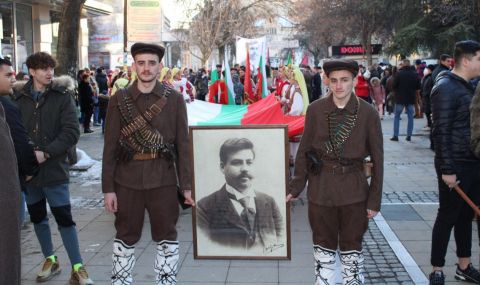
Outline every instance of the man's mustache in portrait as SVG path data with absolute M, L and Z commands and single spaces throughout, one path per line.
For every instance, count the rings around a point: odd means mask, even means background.
M 246 178 L 253 179 L 253 176 L 245 172 L 245 173 L 240 174 L 238 177 L 239 178 Z

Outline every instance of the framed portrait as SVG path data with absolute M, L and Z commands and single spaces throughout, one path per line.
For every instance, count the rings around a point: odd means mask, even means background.
M 247 126 L 202 126 L 190 127 L 190 135 L 194 182 L 192 195 L 196 203 L 192 213 L 193 221 L 194 259 L 250 259 L 287 260 L 291 259 L 290 231 L 290 211 L 286 201 L 288 181 L 288 144 L 287 125 L 249 125 Z

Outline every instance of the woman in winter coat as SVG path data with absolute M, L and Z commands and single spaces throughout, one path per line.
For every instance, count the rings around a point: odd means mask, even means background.
M 93 89 L 90 83 L 90 76 L 87 72 L 82 75 L 82 79 L 79 83 L 78 91 L 79 95 L 80 109 L 83 114 L 83 121 L 84 133 L 91 133 L 94 131 L 90 129 L 90 122 L 93 112 L 94 106 L 94 102 L 93 98 L 94 94 Z
M 395 95 L 393 87 L 393 80 L 397 72 L 397 68 L 395 65 L 392 69 L 391 75 L 387 78 L 386 83 L 386 109 L 389 115 L 392 113 L 395 105 Z
M 380 119 L 383 119 L 383 105 L 385 101 L 385 90 L 379 78 L 375 77 L 373 77 L 370 81 L 370 93 L 380 117 Z

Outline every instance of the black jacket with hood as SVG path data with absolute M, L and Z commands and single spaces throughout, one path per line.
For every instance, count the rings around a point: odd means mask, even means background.
M 17 82 L 14 87 L 13 99 L 21 111 L 23 123 L 36 148 L 47 153 L 50 157 L 48 160 L 40 165 L 38 175 L 33 178 L 27 185 L 42 187 L 63 184 L 69 182 L 69 165 L 67 159 L 67 151 L 77 143 L 80 136 L 79 125 L 73 96 L 74 92 L 74 83 L 73 79 L 67 76 L 62 76 L 54 79 L 51 84 L 47 86 L 45 91 L 39 98 L 38 102 L 33 99 L 32 95 L 33 81 L 23 82 Z

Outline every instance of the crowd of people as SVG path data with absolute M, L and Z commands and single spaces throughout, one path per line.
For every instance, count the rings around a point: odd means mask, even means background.
M 141 235 L 145 208 L 149 212 L 153 239 L 157 243 L 154 266 L 157 284 L 176 284 L 178 257 L 178 243 L 175 225 L 179 216 L 178 201 L 183 207 L 196 206 L 191 191 L 191 170 L 186 105 L 195 100 L 224 104 L 232 103 L 225 94 L 226 78 L 231 77 L 236 96 L 233 104 L 249 104 L 262 100 L 263 82 L 278 101 L 285 115 L 294 116 L 305 115 L 305 129 L 299 145 L 295 168 L 286 201 L 291 201 L 303 191 L 307 182 L 310 224 L 313 234 L 316 284 L 334 284 L 335 256 L 339 250 L 345 283 L 364 284 L 362 240 L 370 219 L 380 211 L 383 179 L 383 142 L 381 122 L 386 113 L 394 114 L 392 142 L 398 141 L 401 115 L 405 110 L 408 118 L 406 140 L 412 141 L 414 118 L 427 117 L 439 188 L 439 208 L 432 235 L 430 285 L 445 284 L 443 268 L 450 235 L 454 230 L 458 261 L 455 278 L 480 284 L 480 273 L 471 263 L 472 223 L 473 211 L 452 188 L 459 186 L 476 204 L 480 204 L 480 120 L 480 43 L 473 41 L 456 42 L 453 56 L 442 54 L 436 67 L 416 59 L 414 66 L 406 58 L 398 67 L 380 63 L 366 68 L 354 61 L 338 59 L 326 61 L 322 67 L 292 66 L 269 68 L 265 80 L 259 74 L 251 77 L 249 70 L 237 64 L 227 71 L 219 64 L 214 71 L 161 67 L 164 47 L 140 43 L 132 45 L 133 69 L 107 71 L 103 68 L 81 69 L 75 80 L 67 76 L 54 77 L 55 59 L 46 52 L 30 54 L 26 62 L 30 74 L 15 74 L 9 60 L 0 57 L 0 160 L 5 164 L 0 179 L 0 213 L 2 217 L 0 239 L 0 284 L 20 284 L 20 226 L 23 220 L 22 191 L 44 260 L 36 279 L 40 282 L 49 280 L 61 272 L 60 264 L 54 250 L 47 211 L 48 202 L 71 264 L 70 284 L 93 284 L 83 263 L 69 197 L 69 164 L 75 163 L 75 146 L 80 137 L 80 123 L 85 133 L 92 133 L 91 124 L 101 126 L 105 136 L 102 172 L 102 187 L 106 210 L 116 215 L 112 265 L 112 284 L 129 284 L 133 283 L 134 249 Z M 371 181 L 357 173 L 363 171 L 365 156 L 370 156 L 373 166 Z M 247 195 L 233 185 L 226 185 L 236 195 Z M 231 157 L 227 155 L 223 163 L 231 168 Z M 233 149 L 233 155 L 245 149 Z

